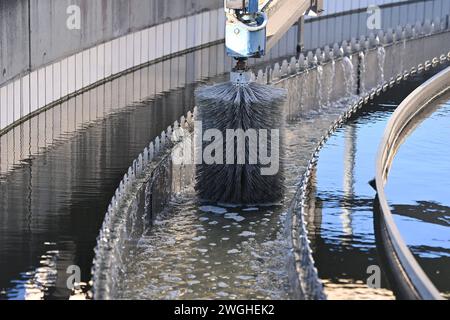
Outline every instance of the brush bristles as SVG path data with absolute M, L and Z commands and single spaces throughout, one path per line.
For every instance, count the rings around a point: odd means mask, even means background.
M 226 138 L 226 131 L 240 129 L 246 132 L 250 129 L 254 129 L 258 134 L 259 141 L 259 130 L 264 129 L 268 130 L 267 156 L 271 154 L 271 129 L 277 129 L 281 136 L 282 106 L 286 99 L 287 94 L 286 90 L 253 82 L 245 85 L 236 85 L 229 82 L 208 87 L 201 87 L 196 92 L 196 98 L 199 120 L 202 121 L 203 132 L 209 129 L 218 129 Z M 199 196 L 202 200 L 217 202 L 244 204 L 273 203 L 278 201 L 282 198 L 284 190 L 284 183 L 282 157 L 282 138 L 280 135 L 279 156 L 279 171 L 273 175 L 262 175 L 259 156 L 256 164 L 249 164 L 249 155 L 248 140 L 246 141 L 245 164 L 237 164 L 237 154 L 234 155 L 235 159 L 234 164 L 217 164 L 209 165 L 205 164 L 197 165 L 196 180 L 196 189 Z M 226 142 L 224 137 L 223 149 L 224 153 L 224 163 L 226 163 Z M 202 151 L 212 142 L 204 143 Z

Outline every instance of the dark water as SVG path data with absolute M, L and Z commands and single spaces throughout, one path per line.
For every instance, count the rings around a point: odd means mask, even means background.
M 187 112 L 187 107 L 193 107 L 193 84 L 182 89 L 178 89 L 100 120 L 66 138 L 62 137 L 43 152 L 39 152 L 27 158 L 0 177 L 0 298 L 15 299 L 47 298 L 58 299 L 67 299 L 71 292 L 66 288 L 67 270 L 68 265 L 80 265 L 82 282 L 89 282 L 93 255 L 93 248 L 108 205 L 117 185 L 130 164 L 152 139 L 181 115 Z M 54 128 L 51 117 L 41 114 L 47 123 L 38 134 L 49 128 Z M 2 156 L 7 157 L 5 145 L 2 145 Z M 23 130 L 31 130 L 32 124 L 28 124 Z
M 433 114 L 426 118 L 406 140 L 399 150 L 392 167 L 386 189 L 388 199 L 395 215 L 395 220 L 406 242 L 419 262 L 435 285 L 446 297 L 450 299 L 450 93 L 433 103 L 437 109 Z
M 368 182 L 374 178 L 376 156 L 381 137 L 390 116 L 401 101 L 425 79 L 417 79 L 405 83 L 374 101 L 370 107 L 356 116 L 330 139 L 321 153 L 312 190 L 316 196 L 311 202 L 308 218 L 311 222 L 309 226 L 315 260 L 319 271 L 319 275 L 325 282 L 327 295 L 331 299 L 387 299 L 394 298 L 383 275 L 381 289 L 368 289 L 367 284 L 368 275 L 367 268 L 373 265 L 380 265 L 377 252 L 373 223 L 373 203 L 375 192 Z M 448 256 L 449 232 L 441 233 L 439 239 L 447 243 L 440 248 L 431 236 L 426 241 L 426 224 L 418 220 L 407 226 L 409 233 L 402 225 L 401 230 L 405 235 L 408 244 L 417 246 L 415 251 L 422 251 L 425 256 L 435 255 L 438 250 L 438 256 L 433 262 L 427 261 L 441 271 L 450 266 L 441 256 Z M 433 191 L 428 192 L 421 197 L 416 198 L 410 190 L 414 185 L 409 184 L 410 180 L 403 180 L 407 175 L 410 179 L 413 174 L 404 172 L 406 167 L 414 171 L 417 166 L 411 158 L 411 150 L 407 157 L 403 157 L 402 168 L 397 177 L 393 177 L 392 181 L 402 180 L 402 186 L 395 184 L 395 193 L 399 199 L 410 199 L 410 204 L 420 199 L 435 200 L 443 199 L 445 192 L 445 186 L 433 197 Z M 448 224 L 448 210 L 441 206 L 442 211 L 433 211 L 433 217 L 442 224 Z M 434 183 L 438 168 L 430 165 L 427 174 L 420 175 L 430 184 Z M 435 142 L 448 150 L 448 139 L 444 144 L 441 138 L 440 142 Z M 444 278 L 434 277 L 442 284 L 448 281 L 442 271 Z M 424 266 L 427 272 L 431 270 L 425 262 Z M 433 158 L 440 158 L 435 154 L 429 154 Z M 428 135 L 424 134 L 423 139 L 428 141 Z M 420 213 L 416 205 L 416 216 Z M 448 196 L 443 204 L 448 204 Z M 412 147 L 416 153 L 419 148 Z M 393 197 L 390 190 L 388 198 Z

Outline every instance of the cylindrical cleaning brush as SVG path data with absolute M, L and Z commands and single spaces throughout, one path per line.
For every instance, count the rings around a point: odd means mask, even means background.
M 283 118 L 282 113 L 282 107 L 286 99 L 287 94 L 286 90 L 250 81 L 250 74 L 245 66 L 245 62 L 240 61 L 231 74 L 231 82 L 198 88 L 196 92 L 196 100 L 198 108 L 198 121 L 201 121 L 201 150 L 195 150 L 201 153 L 202 162 L 196 166 L 196 189 L 200 199 L 213 202 L 241 204 L 250 204 L 273 203 L 278 201 L 282 198 L 284 189 L 283 178 L 281 122 Z

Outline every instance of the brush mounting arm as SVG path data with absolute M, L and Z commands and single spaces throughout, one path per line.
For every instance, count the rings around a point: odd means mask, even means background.
M 268 52 L 272 47 L 273 48 L 287 31 L 305 15 L 320 15 L 323 11 L 323 0 L 267 0 L 266 8 L 265 11 L 268 17 L 267 32 L 267 42 L 266 47 Z
M 264 56 L 298 20 L 307 13 L 312 12 L 318 14 L 322 11 L 323 5 L 323 0 L 224 0 L 224 4 L 226 15 L 226 37 L 225 41 L 228 55 L 237 59 L 248 58 L 258 58 Z

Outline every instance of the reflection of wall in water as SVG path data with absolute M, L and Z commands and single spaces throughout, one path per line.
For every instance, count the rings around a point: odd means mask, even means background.
M 0 175 L 5 173 L 22 160 L 48 146 L 61 137 L 74 132 L 82 127 L 107 115 L 118 111 L 137 102 L 147 99 L 153 99 L 157 96 L 169 91 L 228 72 L 232 66 L 232 60 L 227 58 L 223 44 L 218 44 L 160 62 L 156 63 L 113 80 L 90 90 L 80 95 L 63 102 L 24 122 L 0 137 Z M 275 59 L 282 56 L 295 54 L 295 42 L 287 46 L 288 40 L 296 31 L 294 26 L 279 43 L 283 45 L 270 55 Z M 184 102 L 180 101 L 182 108 L 192 109 L 194 105 L 193 100 Z M 178 114 L 173 119 L 174 122 L 182 114 Z
M 307 207 L 307 214 L 305 220 L 307 227 L 308 234 L 308 238 L 311 242 L 311 248 L 314 253 L 317 243 L 317 241 L 321 239 L 322 221 L 322 200 L 319 198 L 317 198 L 317 167 L 315 166 L 312 171 L 308 190 Z
M 136 102 L 149 99 L 154 100 L 166 92 L 190 85 L 200 80 L 221 74 L 230 68 L 230 61 L 226 59 L 219 59 L 205 64 L 205 57 L 225 55 L 223 45 L 217 45 L 151 65 L 106 83 L 83 93 L 51 108 L 24 122 L 0 137 L 0 174 L 5 174 L 22 160 L 38 153 L 55 142 L 72 134 L 77 130 L 112 113 L 120 111 Z M 178 101 L 181 108 L 192 108 L 194 104 L 192 90 L 188 90 L 187 96 Z M 166 111 L 160 106 L 161 120 Z

